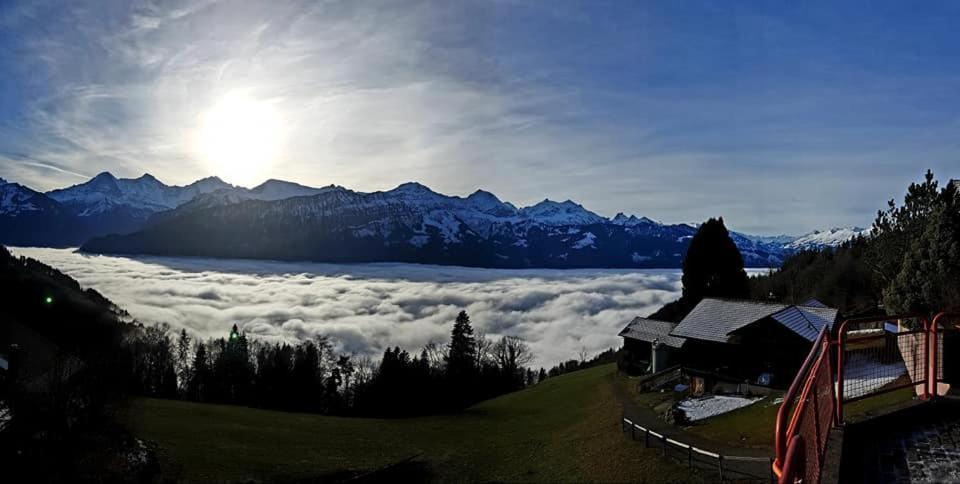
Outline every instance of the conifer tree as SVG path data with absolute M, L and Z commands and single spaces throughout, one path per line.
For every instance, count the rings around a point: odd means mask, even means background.
M 924 183 L 911 185 L 902 207 L 892 207 L 886 214 L 880 214 L 874 227 L 877 238 L 873 252 L 874 266 L 881 270 L 897 270 L 883 288 L 883 301 L 888 310 L 895 312 L 929 312 L 960 309 L 960 202 L 955 187 L 950 183 L 939 192 L 932 173 L 928 171 Z
M 461 311 L 456 318 L 451 334 L 451 340 L 447 357 L 447 372 L 450 377 L 455 378 L 466 378 L 471 376 L 476 373 L 476 344 L 472 328 L 469 317 L 465 311 Z
M 206 401 L 208 396 L 206 395 L 209 376 L 209 370 L 206 346 L 201 340 L 197 344 L 191 370 L 189 389 L 190 398 L 195 401 Z
M 182 328 L 177 341 L 176 354 L 176 369 L 180 390 L 182 394 L 186 394 L 190 378 L 190 359 L 191 339 L 184 329 Z
M 730 236 L 721 217 L 717 219 L 712 218 L 701 225 L 691 241 L 683 262 L 682 295 L 680 299 L 665 306 L 651 316 L 651 318 L 672 321 L 681 321 L 704 297 L 746 298 L 750 295 L 749 281 L 744 268 L 742 255 Z

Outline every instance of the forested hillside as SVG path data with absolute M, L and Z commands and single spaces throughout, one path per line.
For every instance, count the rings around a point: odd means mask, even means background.
M 751 293 L 754 298 L 797 303 L 813 297 L 839 309 L 848 316 L 881 312 L 930 312 L 960 308 L 960 204 L 956 183 L 939 184 L 929 170 L 923 180 L 910 185 L 901 203 L 890 200 L 886 209 L 878 211 L 870 236 L 857 238 L 835 249 L 800 252 L 788 258 L 780 270 L 751 280 Z

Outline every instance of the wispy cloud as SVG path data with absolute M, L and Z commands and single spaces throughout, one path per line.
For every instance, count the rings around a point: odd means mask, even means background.
M 960 12 L 943 6 L 905 11 L 846 7 L 720 8 L 708 1 L 655 3 L 509 2 L 346 2 L 160 1 L 57 2 L 38 0 L 11 4 L 0 12 L 0 102 L 0 155 L 15 161 L 17 152 L 62 170 L 29 164 L 0 162 L 0 175 L 48 189 L 76 182 L 74 175 L 110 170 L 123 177 L 149 172 L 170 183 L 181 184 L 215 173 L 196 148 L 201 114 L 228 92 L 242 89 L 277 108 L 287 129 L 281 156 L 268 175 L 316 185 L 334 183 L 365 191 L 389 188 L 412 179 L 447 193 L 464 194 L 482 186 L 518 204 L 570 197 L 607 216 L 621 210 L 673 222 L 696 221 L 722 214 L 737 230 L 799 232 L 828 225 L 865 224 L 879 206 L 929 166 L 950 177 L 957 154 L 955 90 L 960 66 L 941 46 L 950 45 Z
M 619 330 L 635 316 L 649 314 L 666 302 L 679 296 L 679 272 L 671 270 L 631 271 L 599 270 L 494 270 L 397 264 L 348 265 L 302 264 L 256 261 L 226 261 L 191 258 L 150 258 L 138 259 L 80 255 L 66 249 L 12 249 L 14 253 L 39 259 L 66 272 L 87 287 L 95 288 L 143 322 L 165 322 L 203 337 L 222 337 L 234 323 L 257 337 L 275 341 L 293 341 L 323 334 L 334 338 L 343 351 L 378 356 L 387 346 L 398 345 L 413 351 L 432 341 L 445 344 L 458 311 L 467 310 L 476 328 L 492 336 L 513 335 L 527 339 L 537 356 L 537 365 L 550 365 L 575 357 L 582 348 L 592 353 L 620 345 Z

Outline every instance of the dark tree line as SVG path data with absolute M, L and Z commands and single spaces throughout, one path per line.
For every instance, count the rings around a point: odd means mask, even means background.
M 369 359 L 336 354 L 332 342 L 322 337 L 292 345 L 251 340 L 235 326 L 227 338 L 193 342 L 185 330 L 173 336 L 166 325 L 144 327 L 126 344 L 134 360 L 130 374 L 130 388 L 134 393 L 163 398 L 179 398 L 192 401 L 235 404 L 275 409 L 345 415 L 406 416 L 459 410 L 479 401 L 524 388 L 546 377 L 545 370 L 539 374 L 527 368 L 533 357 L 526 342 L 508 335 L 494 342 L 481 334 L 475 334 L 467 314 L 461 311 L 454 323 L 449 345 L 429 344 L 416 355 L 398 347 L 386 349 L 379 363 L 375 364 Z

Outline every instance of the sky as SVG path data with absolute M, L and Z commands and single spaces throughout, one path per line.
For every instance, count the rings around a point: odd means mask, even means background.
M 185 184 L 212 174 L 246 187 L 272 177 L 317 186 L 336 184 L 362 191 L 386 190 L 414 180 L 445 194 L 467 195 L 480 187 L 518 205 L 571 198 L 605 217 L 622 212 L 678 224 L 722 215 L 732 228 L 754 234 L 795 234 L 836 226 L 869 225 L 877 211 L 930 168 L 942 179 L 960 178 L 960 56 L 956 55 L 960 2 L 791 2 L 677 1 L 664 2 L 491 0 L 483 1 L 98 1 L 1 0 L 0 15 L 0 176 L 42 191 L 78 183 L 104 170 L 124 178 L 149 173 L 169 184 Z

